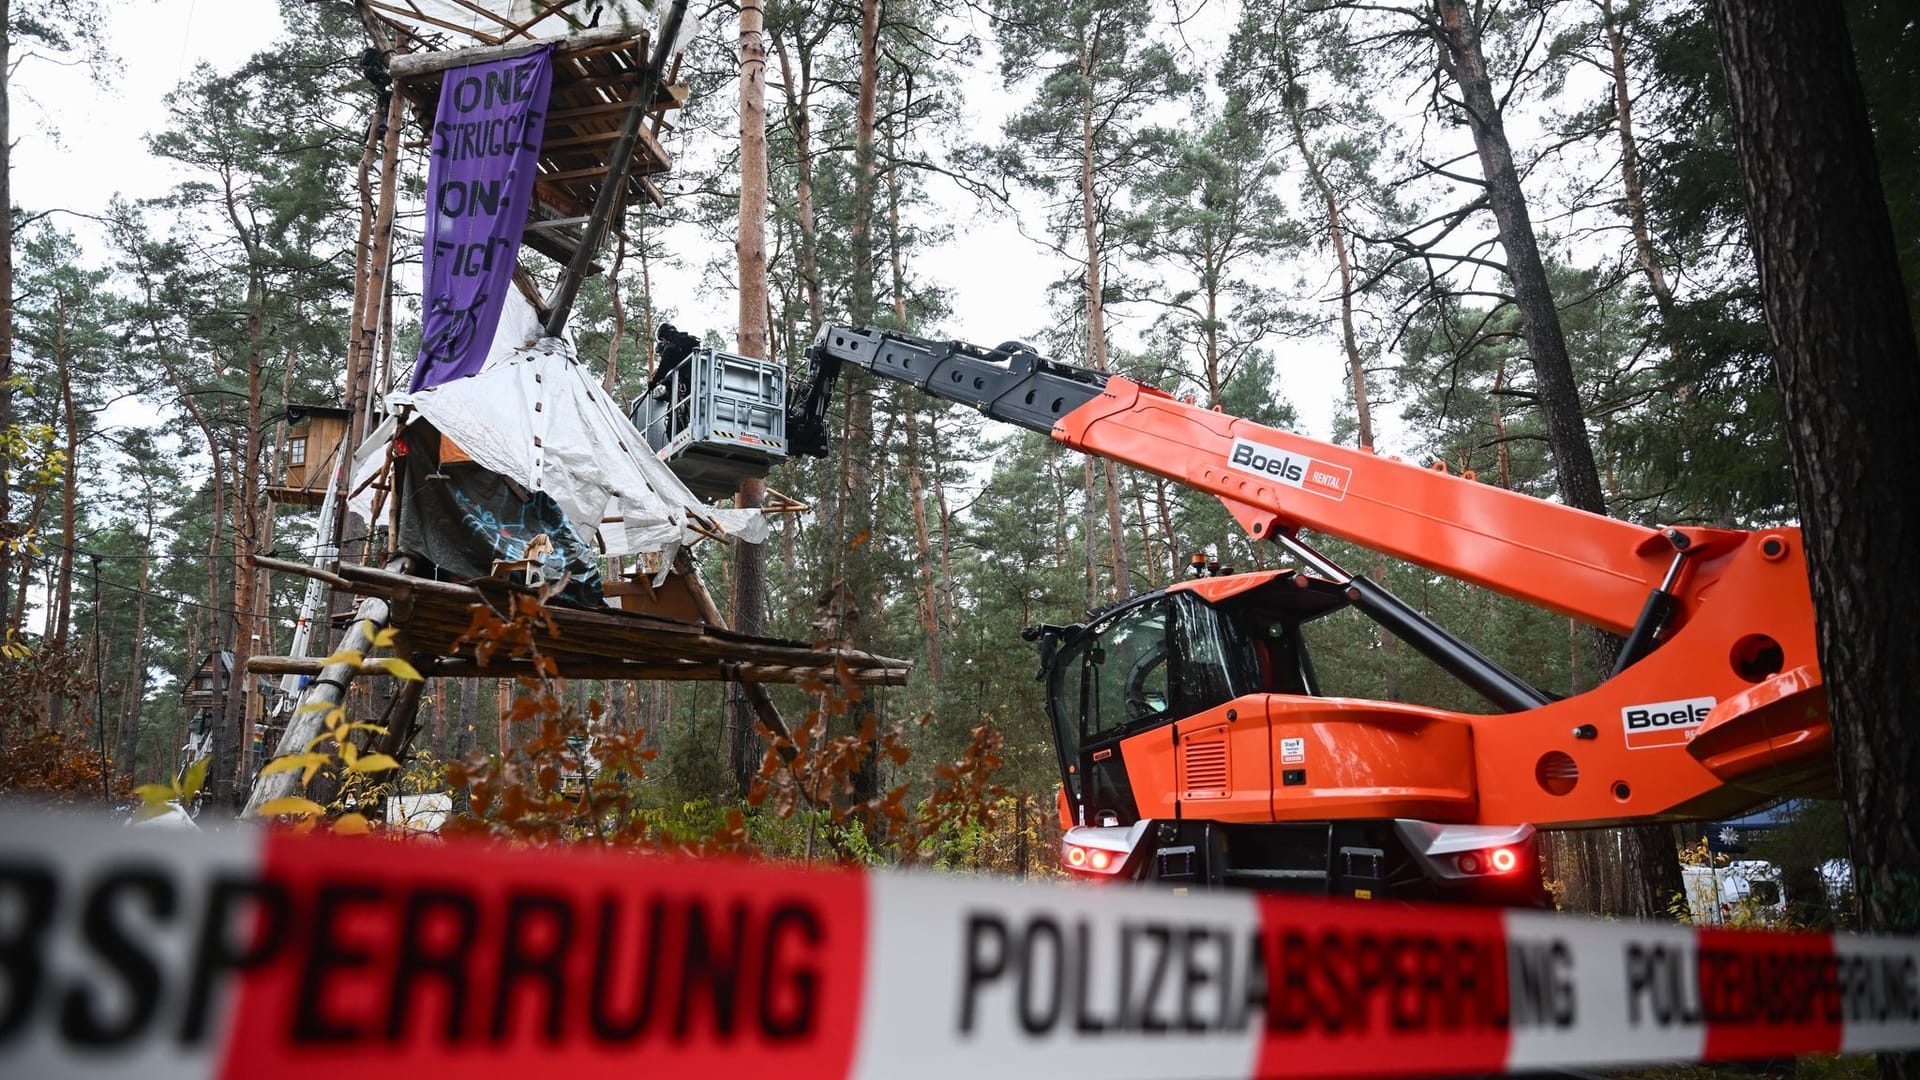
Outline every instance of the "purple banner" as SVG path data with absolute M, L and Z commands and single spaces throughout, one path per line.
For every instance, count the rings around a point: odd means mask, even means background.
M 433 132 L 425 229 L 422 343 L 411 386 L 415 391 L 480 371 L 489 351 L 515 266 L 534 181 L 551 82 L 551 50 L 545 47 L 524 56 L 448 70 L 445 74 Z

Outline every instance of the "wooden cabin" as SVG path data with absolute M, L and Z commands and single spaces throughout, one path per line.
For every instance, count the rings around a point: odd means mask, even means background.
M 181 698 L 188 709 L 217 709 L 226 695 L 233 672 L 233 653 L 220 650 L 205 653 L 198 666 L 182 685 Z
M 329 478 L 339 459 L 347 433 L 350 414 L 347 409 L 330 406 L 296 404 L 288 406 L 288 426 L 282 476 L 278 484 L 269 485 L 268 492 L 278 502 L 317 506 L 323 501 Z

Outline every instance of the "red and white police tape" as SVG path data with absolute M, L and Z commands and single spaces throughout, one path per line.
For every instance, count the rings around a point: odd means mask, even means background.
M 823 871 L 573 850 L 410 844 L 253 831 L 165 834 L 72 817 L 0 812 L 0 1074 L 373 1078 L 445 1073 L 474 1078 L 611 1075 L 836 1077 L 1186 1077 L 1431 1075 L 1920 1047 L 1920 939 L 1729 931 L 1589 921 L 1540 913 L 1135 889 L 1028 885 L 932 874 Z

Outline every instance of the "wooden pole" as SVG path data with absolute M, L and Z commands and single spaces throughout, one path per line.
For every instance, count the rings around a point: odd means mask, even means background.
M 838 667 L 749 664 L 723 661 L 652 662 L 571 660 L 559 662 L 559 671 L 563 678 L 665 681 L 714 681 L 750 684 L 793 683 L 803 677 L 835 679 Z M 485 665 L 459 656 L 417 660 L 414 667 L 428 677 L 534 677 L 538 673 L 529 661 L 496 658 Z M 258 656 L 249 658 L 246 670 L 257 675 L 318 675 L 326 669 L 321 659 L 286 656 Z M 906 685 L 911 670 L 905 666 L 851 665 L 845 669 L 855 682 L 865 685 Z M 387 670 L 378 660 L 363 661 L 356 670 L 359 675 L 382 675 Z
M 746 682 L 743 686 L 747 699 L 759 721 L 771 730 L 782 742 L 781 757 L 789 761 L 797 757 L 798 751 L 787 728 L 763 686 Z M 684 547 L 676 556 L 674 570 L 684 577 L 703 619 L 710 625 L 725 628 L 727 624 L 706 588 L 688 551 Z
M 361 669 L 357 663 L 339 662 L 325 666 L 303 692 L 300 700 L 276 749 L 275 756 L 304 752 L 308 743 L 322 731 L 326 713 L 341 704 L 353 678 Z M 354 622 L 341 646 L 342 650 L 356 650 L 364 654 L 372 650 L 374 636 L 387 625 L 390 615 L 387 601 L 376 597 L 362 598 L 356 610 Z M 255 778 L 243 816 L 256 816 L 261 807 L 272 800 L 298 794 L 301 786 L 299 772 L 289 771 Z M 235 672 L 235 678 L 245 677 L 243 672 Z

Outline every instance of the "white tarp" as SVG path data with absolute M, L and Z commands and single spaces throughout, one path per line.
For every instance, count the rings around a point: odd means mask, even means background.
M 587 27 L 631 26 L 636 29 L 651 28 L 654 22 L 650 4 L 637 0 L 483 0 L 478 5 L 492 15 L 484 15 L 456 0 L 381 0 L 378 9 L 382 14 L 432 30 L 443 30 L 454 27 L 498 37 L 512 27 L 526 27 L 527 36 L 538 38 L 565 35 Z
M 574 360 L 570 343 L 546 337 L 526 343 L 538 327 L 528 304 L 512 292 L 489 359 L 480 373 L 414 393 L 389 395 L 390 417 L 366 439 L 354 460 L 351 509 L 365 519 L 372 517 L 370 478 L 383 466 L 395 425 L 393 417 L 405 405 L 451 439 L 479 465 L 529 489 L 549 493 L 584 539 L 598 538 L 606 554 L 618 556 L 671 550 L 699 539 L 695 522 L 717 524 L 728 534 L 745 542 L 762 543 L 770 532 L 767 518 L 760 511 L 716 508 L 702 503 L 650 449 L 615 401 Z
M 524 28 L 523 35 L 531 39 L 562 37 L 590 28 L 626 27 L 651 31 L 657 22 L 653 5 L 641 0 L 481 0 L 479 5 L 498 17 L 483 15 L 455 0 L 380 0 L 375 9 L 383 16 L 433 35 L 455 28 L 500 39 L 515 29 Z M 697 13 L 688 10 L 673 51 L 682 51 L 691 40 L 700 22 Z

